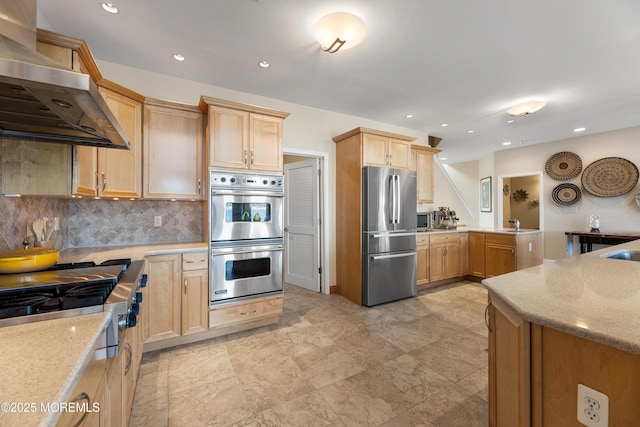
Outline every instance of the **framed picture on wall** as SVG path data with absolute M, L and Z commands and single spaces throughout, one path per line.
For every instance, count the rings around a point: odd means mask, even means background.
M 481 212 L 491 212 L 492 210 L 491 177 L 489 176 L 480 180 Z

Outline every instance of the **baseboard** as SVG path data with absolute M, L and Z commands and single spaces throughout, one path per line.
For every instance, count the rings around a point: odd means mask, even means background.
M 330 285 L 329 291 L 330 289 L 330 294 L 338 293 L 338 286 L 336 285 Z

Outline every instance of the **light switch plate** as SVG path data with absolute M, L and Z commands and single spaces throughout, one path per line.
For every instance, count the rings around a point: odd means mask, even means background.
M 159 227 L 162 226 L 162 217 L 160 216 L 154 216 L 154 225 L 155 227 Z

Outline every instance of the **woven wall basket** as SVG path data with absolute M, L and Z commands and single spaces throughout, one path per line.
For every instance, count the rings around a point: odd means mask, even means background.
M 634 189 L 638 183 L 639 173 L 637 168 L 633 163 L 628 160 L 616 157 L 608 157 L 596 161 L 587 166 L 584 170 L 581 178 L 583 190 L 597 197 L 613 197 L 622 195 L 627 193 Z

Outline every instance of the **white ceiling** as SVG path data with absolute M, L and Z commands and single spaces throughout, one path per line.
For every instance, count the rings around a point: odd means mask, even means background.
M 38 0 L 38 26 L 87 41 L 95 58 L 250 93 L 362 117 L 422 131 L 444 138 L 439 146 L 450 163 L 478 159 L 494 151 L 504 149 L 503 142 L 534 144 L 640 125 L 640 0 L 486 0 L 173 0 L 111 0 L 121 11 L 116 16 L 103 12 L 99 0 Z M 333 54 L 322 52 L 313 37 L 313 26 L 320 17 L 335 11 L 353 12 L 366 22 L 367 36 L 359 46 Z M 546 100 L 545 109 L 507 124 L 505 108 L 531 98 Z M 171 58 L 178 51 L 187 59 L 180 64 Z M 257 66 L 264 59 L 272 65 L 266 70 Z M 588 130 L 578 135 L 572 130 L 582 126 Z

